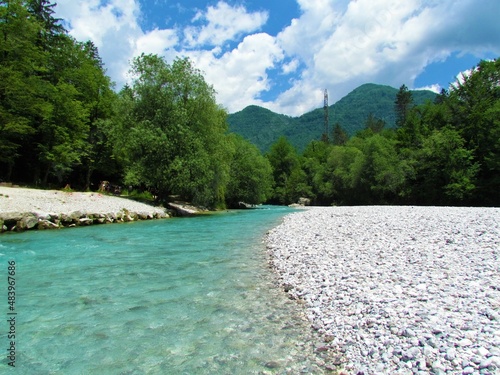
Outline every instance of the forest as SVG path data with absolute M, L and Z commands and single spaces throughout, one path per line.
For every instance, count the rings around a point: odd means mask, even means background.
M 331 133 L 309 143 L 300 154 L 285 137 L 279 138 L 264 156 L 257 147 L 228 129 L 226 110 L 216 102 L 214 90 L 188 58 L 178 58 L 170 62 L 157 55 L 140 55 L 130 63 L 131 83 L 117 91 L 107 74 L 98 50 L 92 42 L 80 42 L 71 37 L 63 26 L 63 21 L 54 17 L 54 4 L 47 0 L 0 0 L 0 180 L 32 187 L 61 189 L 65 186 L 80 190 L 97 190 L 101 181 L 152 193 L 162 202 L 173 195 L 209 208 L 236 207 L 240 201 L 252 204 L 265 203 L 290 204 L 305 196 L 318 205 L 402 204 L 421 205 L 480 205 L 499 206 L 500 199 L 500 60 L 482 61 L 447 91 L 443 91 L 434 100 L 416 106 L 412 94 L 405 85 L 401 86 L 395 99 L 396 128 L 388 128 L 383 119 L 370 115 L 364 120 L 363 129 L 350 137 L 338 122 Z

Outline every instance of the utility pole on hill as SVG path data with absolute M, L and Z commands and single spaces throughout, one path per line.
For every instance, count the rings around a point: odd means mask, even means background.
M 322 136 L 322 141 L 326 142 L 327 143 L 329 142 L 328 135 L 328 125 L 329 117 L 328 98 L 328 92 L 326 88 L 324 91 L 324 132 Z

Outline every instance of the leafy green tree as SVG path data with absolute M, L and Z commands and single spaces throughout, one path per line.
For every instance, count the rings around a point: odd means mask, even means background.
M 474 193 L 476 176 L 479 165 L 474 162 L 473 151 L 465 149 L 465 141 L 456 130 L 446 127 L 440 130 L 434 130 L 430 136 L 425 140 L 422 149 L 418 151 L 418 159 L 416 181 L 414 181 L 414 191 L 413 195 L 419 204 L 463 204 Z
M 293 169 L 288 179 L 287 183 L 286 196 L 285 203 L 295 203 L 302 197 L 311 199 L 315 199 L 315 195 L 311 186 L 309 185 L 307 175 L 301 166 L 299 166 Z
M 335 204 L 359 204 L 359 193 L 366 194 L 360 190 L 365 189 L 361 184 L 361 173 L 365 158 L 364 154 L 359 148 L 348 145 L 343 146 L 334 146 L 332 149 L 328 158 L 324 173 L 324 179 L 329 181 L 328 187 L 330 187 L 330 191 L 325 193 L 330 196 L 331 202 Z
M 35 132 L 31 119 L 36 115 L 45 111 L 45 104 L 38 95 L 38 91 L 41 86 L 41 80 L 35 73 L 43 70 L 45 55 L 35 44 L 39 29 L 39 25 L 31 19 L 29 13 L 20 0 L 0 1 L 0 142 L 0 167 L 6 168 L 0 174 L 5 179 L 10 180 L 15 163 L 21 155 L 23 146 L 29 136 Z
M 16 178 L 26 178 L 27 171 L 31 172 L 35 181 L 40 180 L 47 184 L 50 175 L 56 176 L 59 183 L 79 163 L 87 130 L 86 115 L 87 111 L 82 101 L 81 94 L 73 77 L 68 77 L 68 66 L 75 71 L 79 64 L 76 42 L 66 34 L 58 19 L 53 18 L 53 4 L 44 0 L 20 1 L 10 0 L 2 2 L 0 9 L 2 20 L 0 26 L 4 43 L 2 42 L 0 75 L 4 78 L 0 84 L 0 128 L 4 135 L 0 148 L 3 158 L 8 166 L 6 176 L 9 180 L 17 162 Z
M 54 69 L 46 75 L 44 96 L 45 100 L 52 108 L 45 117 L 35 119 L 37 131 L 34 142 L 41 168 L 43 172 L 42 182 L 47 183 L 49 175 L 54 175 L 60 184 L 74 169 L 79 170 L 83 175 L 81 185 L 88 189 L 92 173 L 99 161 L 99 156 L 103 154 L 110 158 L 109 146 L 106 153 L 102 148 L 104 136 L 99 128 L 103 121 L 111 116 L 112 101 L 115 97 L 111 89 L 111 83 L 105 73 L 96 50 L 91 43 L 80 43 L 68 36 L 61 35 L 57 40 L 58 48 L 51 52 L 51 59 Z
M 315 141 L 311 141 L 307 146 L 302 155 L 302 169 L 306 175 L 306 185 L 309 190 L 306 197 L 313 199 L 315 204 L 327 204 L 331 203 L 331 182 L 327 179 L 325 179 L 325 168 L 329 154 L 331 150 L 332 146 L 323 142 Z
M 106 73 L 97 48 L 91 41 L 83 43 L 75 43 L 75 57 L 67 68 L 66 79 L 73 83 L 79 92 L 79 100 L 83 103 L 88 115 L 87 119 L 88 127 L 85 146 L 81 159 L 81 165 L 78 169 L 81 179 L 81 184 L 85 190 L 90 189 L 91 180 L 94 172 L 98 172 L 103 176 L 112 176 L 118 173 L 118 168 L 112 157 L 112 146 L 108 140 L 108 134 L 111 120 L 113 116 L 113 109 L 116 96 L 112 89 L 113 85 Z
M 363 203 L 370 203 L 375 204 L 395 202 L 405 184 L 405 170 L 401 167 L 396 149 L 396 140 L 376 134 L 371 137 L 367 138 L 362 146 L 361 150 L 364 155 L 364 162 L 362 167 L 361 178 L 360 182 L 362 186 L 369 187 L 370 192 L 366 194 Z
M 44 120 L 37 130 L 36 148 L 43 171 L 42 183 L 47 184 L 48 178 L 51 174 L 55 176 L 61 185 L 64 179 L 72 169 L 74 165 L 79 162 L 85 146 L 85 139 L 88 131 L 87 120 L 88 115 L 82 103 L 77 100 L 78 92 L 74 86 L 68 83 L 60 82 L 54 89 L 50 96 L 52 108 L 50 112 L 50 116 Z
M 133 185 L 142 185 L 156 190 L 163 199 L 169 194 L 177 194 L 197 204 L 212 206 L 224 205 L 226 188 L 228 182 L 231 156 L 231 148 L 225 136 L 227 129 L 226 112 L 217 105 L 213 88 L 206 83 L 202 75 L 188 59 L 176 59 L 171 65 L 157 55 L 143 55 L 133 60 L 131 71 L 134 80 L 131 87 L 124 88 L 120 94 L 117 110 L 116 127 L 111 131 L 116 154 L 121 160 L 125 170 L 125 183 Z
M 230 176 L 227 189 L 226 200 L 229 207 L 238 207 L 238 203 L 242 201 L 249 204 L 259 204 L 264 202 L 271 197 L 273 180 L 271 166 L 267 158 L 265 158 L 255 146 L 236 134 L 230 134 L 229 138 L 234 147 L 234 154 L 231 161 L 230 168 Z
M 395 138 L 378 134 L 372 134 L 371 136 L 361 137 L 355 136 L 344 146 L 337 146 L 333 148 L 328 158 L 325 174 L 331 182 L 331 198 L 334 203 L 347 204 L 379 204 L 397 202 L 405 187 L 407 169 L 400 161 L 397 151 Z
M 474 159 L 480 166 L 477 177 L 477 187 L 476 194 L 478 198 L 477 203 L 499 205 L 500 201 L 498 193 L 500 187 L 500 59 L 490 61 L 481 61 L 468 75 L 464 75 L 462 81 L 455 82 L 455 88 L 451 89 L 446 103 L 452 112 L 452 125 L 458 130 L 465 141 L 465 147 L 473 152 Z
M 272 201 L 273 203 L 286 204 L 292 203 L 292 188 L 290 178 L 292 174 L 295 170 L 300 168 L 300 165 L 297 153 L 295 149 L 283 135 L 272 145 L 267 157 L 273 169 L 274 187 L 274 195 Z M 297 171 L 293 179 L 297 179 Z

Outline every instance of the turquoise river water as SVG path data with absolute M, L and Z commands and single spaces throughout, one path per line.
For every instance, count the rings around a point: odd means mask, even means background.
M 0 360 L 0 373 L 36 374 L 246 374 L 317 373 L 309 325 L 302 316 L 300 307 L 277 288 L 273 273 L 268 267 L 263 236 L 291 209 L 266 207 L 262 209 L 246 211 L 234 211 L 195 218 L 148 221 L 116 225 L 106 225 L 56 231 L 39 231 L 1 235 L 0 240 L 0 270 L 3 292 L 3 328 L 1 347 L 8 354 L 9 308 L 7 294 L 8 261 L 15 261 L 15 369 L 11 368 L 6 354 Z

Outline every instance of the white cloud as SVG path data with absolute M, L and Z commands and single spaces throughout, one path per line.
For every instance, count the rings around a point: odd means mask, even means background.
M 137 20 L 140 15 L 139 3 L 134 0 L 111 0 L 106 5 L 102 5 L 100 0 L 81 1 L 69 0 L 59 0 L 56 10 L 57 16 L 65 19 L 69 24 L 68 30 L 72 36 L 81 41 L 92 40 L 98 48 L 101 56 L 106 65 L 108 73 L 119 87 L 125 82 L 125 77 L 129 66 L 128 62 L 132 55 L 137 39 L 144 35 L 139 26 Z
M 297 71 L 298 68 L 300 63 L 299 62 L 297 59 L 293 59 L 288 63 L 284 63 L 282 66 L 282 70 L 283 74 L 289 74 L 294 72 Z
M 186 52 L 187 56 L 193 60 L 198 68 L 204 72 L 207 82 L 213 85 L 217 93 L 218 100 L 231 112 L 238 111 L 251 104 L 264 104 L 258 98 L 260 93 L 268 90 L 271 84 L 266 71 L 274 66 L 283 59 L 283 53 L 273 37 L 264 33 L 249 35 L 233 50 L 225 53 L 219 58 L 214 54 L 220 50 L 208 51 Z
M 110 34 L 116 35 L 123 31 L 127 34 L 136 34 L 141 32 L 137 22 L 140 12 L 139 4 L 134 0 L 111 0 L 106 5 L 102 5 L 100 0 L 81 1 L 65 0 L 59 0 L 57 7 L 58 16 L 60 16 L 70 23 L 70 32 L 77 40 L 92 40 L 99 48 L 108 47 L 105 43 Z
M 108 73 L 120 88 L 128 79 L 129 62 L 135 56 L 145 53 L 165 54 L 167 50 L 172 49 L 178 42 L 177 31 L 169 29 L 154 29 L 145 33 L 141 28 L 138 21 L 141 16 L 139 0 L 109 0 L 103 5 L 101 0 L 80 1 L 70 0 L 58 0 L 57 11 L 57 16 L 63 18 L 69 23 L 68 30 L 72 36 L 81 41 L 92 40 L 98 48 L 101 56 L 106 65 Z
M 432 62 L 444 61 L 452 54 L 471 54 L 479 56 L 486 51 L 500 56 L 500 23 L 495 19 L 500 12 L 499 0 L 482 0 L 481 4 L 468 0 L 297 0 L 302 14 L 275 36 L 264 32 L 270 16 L 266 11 L 252 12 L 243 6 L 233 6 L 222 0 L 197 12 L 190 24 L 177 23 L 176 29 L 155 28 L 149 31 L 142 30 L 139 23 L 143 16 L 139 0 L 58 0 L 56 16 L 68 20 L 70 33 L 79 40 L 92 39 L 97 46 L 110 75 L 120 88 L 125 81 L 130 59 L 142 52 L 162 54 L 170 62 L 175 55 L 189 56 L 218 92 L 217 100 L 231 112 L 239 110 L 250 104 L 262 105 L 277 112 L 298 115 L 322 105 L 322 90 L 328 88 L 331 104 L 363 83 L 372 82 L 398 87 L 404 83 L 411 88 L 416 77 Z M 291 81 L 291 87 L 271 102 L 263 102 L 261 95 L 274 87 L 270 74 L 271 68 L 278 72 L 276 78 Z M 182 14 L 187 15 L 189 10 L 183 9 Z
M 267 22 L 268 16 L 267 12 L 260 12 L 248 13 L 246 9 L 242 6 L 232 7 L 223 1 L 219 1 L 215 7 L 209 6 L 205 13 L 200 11 L 196 14 L 192 21 L 206 21 L 206 25 L 199 27 L 194 26 L 188 27 L 184 30 L 186 41 L 190 47 L 209 45 L 219 46 L 228 41 L 234 40 L 237 36 L 250 33 L 258 30 Z
M 428 90 L 434 92 L 438 94 L 441 93 L 442 89 L 442 87 L 438 84 L 434 84 L 426 86 L 423 87 L 415 88 L 415 90 Z
M 463 71 L 456 75 L 455 80 L 454 82 L 450 83 L 450 85 L 449 89 L 452 90 L 457 89 L 460 85 L 464 84 L 465 80 L 471 76 L 475 69 L 468 69 L 464 71 Z
M 287 56 L 297 58 L 305 67 L 301 76 L 288 91 L 281 94 L 273 105 L 283 113 L 299 115 L 304 111 L 319 107 L 321 103 L 312 93 L 322 88 L 329 88 L 331 103 L 339 99 L 361 84 L 370 82 L 387 84 L 397 88 L 404 83 L 411 88 L 415 79 L 430 63 L 444 60 L 455 51 L 475 53 L 488 47 L 500 54 L 500 25 L 491 19 L 491 13 L 500 13 L 500 4 L 494 0 L 488 0 L 481 6 L 471 0 L 404 0 L 358 0 L 349 2 L 330 0 L 298 0 L 303 13 L 278 35 L 278 39 Z M 488 29 L 488 36 L 477 30 Z M 488 20 L 484 26 L 481 20 Z
M 135 45 L 134 56 L 140 55 L 142 53 L 147 53 L 162 55 L 166 50 L 170 48 L 174 48 L 178 43 L 178 39 L 176 31 L 168 29 L 164 30 L 154 29 L 146 34 L 142 35 L 135 41 Z

